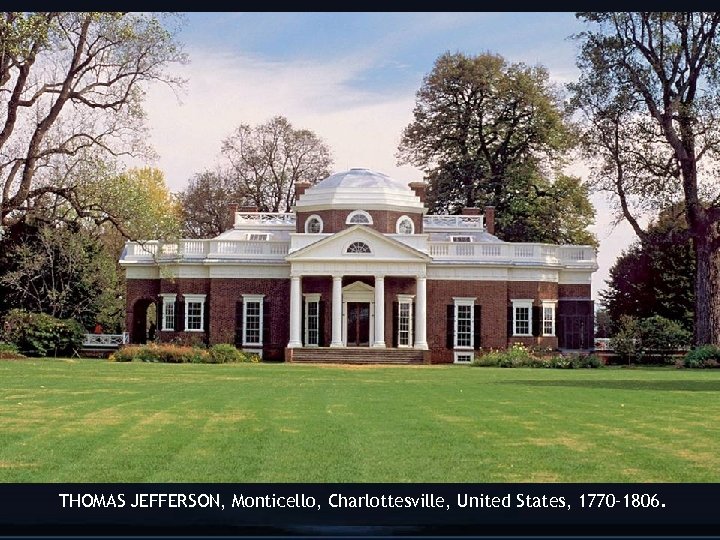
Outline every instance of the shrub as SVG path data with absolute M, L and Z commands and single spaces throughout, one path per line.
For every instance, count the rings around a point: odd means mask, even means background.
M 676 322 L 657 315 L 652 317 L 641 319 L 625 316 L 621 318 L 618 332 L 610 341 L 611 348 L 627 362 L 648 363 L 667 363 L 671 360 L 673 353 L 688 346 L 691 339 L 691 334 Z
M 703 345 L 692 350 L 687 353 L 682 363 L 683 366 L 687 368 L 702 368 L 717 367 L 720 363 L 720 347 L 713 345 Z
M 234 346 L 229 344 L 219 344 L 212 346 L 209 350 L 209 361 L 213 363 L 228 363 L 241 362 L 245 361 L 245 355 Z
M 76 321 L 71 319 L 59 319 L 43 313 L 32 313 L 19 309 L 12 309 L 6 317 L 4 327 L 5 338 L 16 345 L 20 351 L 31 356 L 66 355 L 71 355 L 81 348 L 85 332 L 84 328 Z
M 556 355 L 548 356 L 549 349 L 529 349 L 521 344 L 513 344 L 510 348 L 503 350 L 492 350 L 474 359 L 471 365 L 478 367 L 520 367 L 543 368 L 557 368 L 561 369 L 577 367 L 602 367 L 602 362 L 596 355 L 580 355 L 568 356 Z
M 25 358 L 25 356 L 21 354 L 15 344 L 11 343 L 0 342 L 0 359 L 16 359 Z
M 255 353 L 251 353 L 241 352 L 243 358 L 242 358 L 241 362 L 252 363 L 259 363 L 261 362 L 261 358 L 259 354 Z

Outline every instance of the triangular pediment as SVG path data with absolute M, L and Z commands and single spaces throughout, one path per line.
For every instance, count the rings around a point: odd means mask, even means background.
M 285 258 L 289 261 L 335 260 L 378 261 L 392 261 L 425 262 L 430 261 L 430 257 L 426 254 L 392 238 L 382 234 L 369 227 L 361 225 L 355 225 L 300 249 Z M 363 251 L 366 245 L 369 252 Z

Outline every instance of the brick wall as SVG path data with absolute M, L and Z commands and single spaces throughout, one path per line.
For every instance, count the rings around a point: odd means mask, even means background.
M 296 232 L 305 233 L 305 223 L 308 217 L 312 215 L 319 215 L 323 222 L 323 233 L 335 233 L 350 227 L 346 223 L 347 217 L 354 210 L 324 210 L 315 212 L 298 212 L 296 219 Z M 373 210 L 368 211 L 374 221 L 370 227 L 382 233 L 396 234 L 396 222 L 401 216 L 406 215 L 412 219 L 414 223 L 415 231 L 418 234 L 422 232 L 422 213 Z

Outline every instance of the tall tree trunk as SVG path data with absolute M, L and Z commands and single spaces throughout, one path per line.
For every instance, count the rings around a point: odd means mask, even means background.
M 713 245 L 717 233 L 712 233 L 694 237 L 694 246 L 696 258 L 695 307 L 694 342 L 696 346 L 707 344 L 720 345 L 720 250 L 715 249 Z

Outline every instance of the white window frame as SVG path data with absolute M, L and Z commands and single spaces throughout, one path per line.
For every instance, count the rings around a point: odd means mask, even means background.
M 453 297 L 454 305 L 454 313 L 453 322 L 454 326 L 453 331 L 453 345 L 455 350 L 474 350 L 474 317 L 476 297 Z M 458 329 L 460 306 L 467 306 L 470 308 L 469 345 L 458 345 L 459 335 Z
M 414 317 L 414 295 L 397 295 L 398 306 L 397 341 L 398 348 L 412 348 L 414 344 L 414 329 L 413 325 Z M 408 305 L 408 344 L 402 344 L 400 339 L 401 327 L 400 314 L 402 305 Z
M 346 220 L 346 224 L 353 225 L 372 225 L 373 221 L 372 217 L 367 211 L 361 210 L 354 210 L 347 216 Z M 352 220 L 356 215 L 363 215 L 367 220 L 367 222 L 361 223 L 353 223 Z
M 542 336 L 547 336 L 554 337 L 556 334 L 556 311 L 557 301 L 542 301 L 541 326 Z M 546 318 L 546 309 L 551 309 L 552 318 L 548 319 Z M 546 332 L 546 322 L 551 322 L 551 332 L 549 333 Z
M 248 233 L 247 238 L 248 241 L 268 241 L 269 239 L 269 233 Z
M 161 293 L 162 303 L 161 320 L 160 331 L 175 331 L 177 325 L 175 309 L 176 309 L 177 294 Z M 167 325 L 167 308 L 171 306 L 172 312 L 172 326 Z
M 402 215 L 396 222 L 396 234 L 414 234 L 415 232 L 414 221 L 410 217 L 406 215 Z M 410 225 L 410 229 L 411 229 L 409 233 L 404 233 L 400 231 L 401 224 L 406 221 L 408 221 Z
M 242 346 L 263 347 L 263 339 L 264 305 L 264 295 L 250 294 L 243 294 L 243 313 Z M 259 303 L 258 342 L 247 342 L 247 323 L 248 319 L 247 310 L 249 303 Z
M 454 364 L 471 364 L 474 357 L 474 353 L 469 351 L 454 351 Z
M 372 247 L 366 242 L 362 240 L 352 240 L 346 244 L 343 250 L 343 255 L 362 256 L 369 256 L 373 255 Z M 351 245 L 356 244 L 354 243 L 359 243 L 363 244 L 367 246 L 369 250 L 368 252 L 350 252 L 348 251 Z
M 200 333 L 205 332 L 205 321 L 204 317 L 205 313 L 206 294 L 184 294 L 185 310 L 185 331 L 190 332 L 198 332 Z M 189 311 L 191 303 L 200 303 L 200 329 L 193 329 L 189 328 Z
M 324 228 L 324 223 L 321 217 L 317 214 L 313 214 L 308 217 L 305 222 L 305 233 L 312 234 L 319 234 L 323 232 Z M 319 221 L 320 226 L 320 230 L 316 232 L 309 231 L 310 222 L 315 219 Z
M 321 295 L 318 293 L 307 293 L 303 295 L 305 303 L 304 338 L 303 342 L 305 347 L 318 347 L 320 339 L 320 306 L 319 306 Z M 317 306 L 317 343 L 310 343 L 309 337 L 310 325 L 309 326 L 310 314 L 309 305 L 316 302 Z
M 454 235 L 450 237 L 450 241 L 454 243 L 471 243 L 473 240 L 472 236 L 466 235 Z
M 513 336 L 522 337 L 527 337 L 532 336 L 533 321 L 532 320 L 533 315 L 532 311 L 533 303 L 533 299 L 512 299 L 512 324 Z M 518 321 L 517 318 L 517 309 L 528 308 L 528 329 L 527 333 L 519 333 L 517 326 Z

